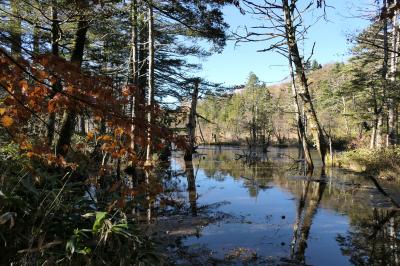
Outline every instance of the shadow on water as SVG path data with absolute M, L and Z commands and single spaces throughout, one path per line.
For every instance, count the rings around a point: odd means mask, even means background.
M 224 219 L 205 224 L 199 228 L 195 236 L 183 236 L 180 246 L 185 255 L 173 263 L 180 265 L 240 264 L 317 265 L 399 265 L 400 239 L 398 194 L 400 190 L 398 184 L 381 183 L 368 177 L 335 168 L 323 169 L 317 166 L 314 173 L 308 172 L 301 160 L 297 149 L 285 148 L 271 148 L 268 157 L 261 152 L 257 152 L 258 159 L 256 163 L 249 164 L 237 158 L 243 151 L 236 147 L 222 147 L 217 148 L 203 147 L 192 161 L 184 161 L 180 154 L 173 154 L 171 167 L 172 171 L 181 173 L 179 179 L 186 191 L 185 197 L 191 218 L 198 216 L 203 206 L 215 206 L 215 211 L 226 214 Z M 227 200 L 230 204 L 218 204 Z

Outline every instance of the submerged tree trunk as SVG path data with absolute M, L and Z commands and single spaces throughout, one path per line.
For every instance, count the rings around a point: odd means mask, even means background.
M 72 108 L 64 112 L 63 117 L 61 123 L 60 135 L 57 144 L 56 148 L 57 154 L 64 156 L 67 154 L 71 143 L 71 139 L 75 128 L 77 115 L 77 111 L 73 106 Z M 85 17 L 81 17 L 78 23 L 78 27 L 75 38 L 75 42 L 73 51 L 71 57 L 71 62 L 77 65 L 77 67 L 81 67 L 84 52 L 84 48 L 86 39 L 86 35 L 89 26 L 88 22 Z
M 295 77 L 291 58 L 289 57 L 289 63 L 291 79 L 292 84 L 291 88 L 292 88 L 293 103 L 296 116 L 296 120 L 298 132 L 299 140 L 303 148 L 303 150 L 304 158 L 307 164 L 308 169 L 313 169 L 314 167 L 312 159 L 308 145 L 305 129 L 301 116 L 297 89 L 295 81 Z
M 289 51 L 289 56 L 293 62 L 295 66 L 295 70 L 296 74 L 300 81 L 301 88 L 301 92 L 299 94 L 303 102 L 305 111 L 311 127 L 311 132 L 320 155 L 323 165 L 325 165 L 325 157 L 327 150 L 327 146 L 322 128 L 318 120 L 311 98 L 309 91 L 307 78 L 305 72 L 303 61 L 300 55 L 297 43 L 296 34 L 296 28 L 293 24 L 292 12 L 292 8 L 289 4 L 288 0 L 282 0 L 284 14 L 286 35 L 287 43 Z
M 184 159 L 187 160 L 192 160 L 192 156 L 195 150 L 195 146 L 196 142 L 195 140 L 196 134 L 196 113 L 197 105 L 199 90 L 199 80 L 195 80 L 194 83 L 195 83 L 191 97 L 191 106 L 189 114 L 187 127 L 188 133 L 188 144 L 185 152 Z

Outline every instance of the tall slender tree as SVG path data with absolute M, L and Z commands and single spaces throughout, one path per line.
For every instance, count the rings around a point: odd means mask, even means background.
M 264 41 L 268 44 L 267 48 L 259 51 L 264 52 L 274 50 L 286 57 L 293 63 L 297 81 L 299 85 L 298 94 L 302 101 L 302 105 L 310 127 L 312 136 L 321 158 L 323 164 L 325 164 L 325 158 L 327 150 L 327 145 L 324 133 L 312 101 L 305 66 L 307 64 L 300 52 L 298 42 L 305 38 L 306 31 L 300 30 L 303 25 L 303 14 L 307 11 L 315 4 L 319 7 L 324 6 L 324 1 L 313 1 L 301 11 L 298 7 L 298 0 L 284 0 L 272 2 L 265 1 L 262 5 L 252 1 L 244 0 L 244 4 L 249 8 L 248 12 L 254 15 L 261 16 L 266 20 L 270 22 L 270 26 L 255 27 L 263 32 L 248 32 L 244 34 L 236 34 L 238 42 Z
M 75 33 L 74 47 L 70 59 L 71 63 L 75 64 L 77 68 L 80 68 L 82 64 L 83 58 L 86 39 L 86 35 L 89 27 L 89 23 L 84 13 L 86 8 L 88 7 L 88 3 L 84 0 L 79 7 L 80 10 L 83 14 L 79 18 L 77 25 L 76 35 Z M 59 138 L 57 143 L 56 150 L 57 153 L 64 156 L 67 154 L 71 144 L 71 140 L 75 129 L 78 110 L 73 108 L 65 111 L 62 118 Z

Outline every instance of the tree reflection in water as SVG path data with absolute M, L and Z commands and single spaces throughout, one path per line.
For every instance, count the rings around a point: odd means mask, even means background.
M 197 216 L 197 201 L 196 182 L 196 176 L 194 172 L 194 169 L 192 160 L 188 161 L 185 161 L 185 171 L 187 179 L 188 189 L 187 187 L 188 193 L 191 213 L 193 216 Z
M 301 195 L 298 202 L 296 220 L 293 227 L 293 237 L 291 245 L 291 257 L 296 261 L 303 263 L 305 263 L 305 253 L 307 246 L 307 242 L 309 235 L 313 219 L 316 213 L 326 186 L 326 180 L 325 169 L 322 167 L 319 180 L 312 180 L 313 171 L 307 171 L 307 179 L 301 182 L 303 187 Z
M 286 218 L 290 227 L 279 241 L 287 239 L 292 245 L 286 249 L 282 247 L 286 255 L 282 255 L 296 265 L 308 263 L 322 263 L 317 255 L 323 253 L 330 254 L 334 251 L 334 255 L 343 259 L 332 258 L 331 264 L 336 262 L 351 263 L 357 265 L 400 265 L 399 256 L 400 252 L 399 233 L 399 208 L 395 199 L 389 196 L 397 193 L 387 189 L 389 184 L 383 184 L 383 188 L 367 177 L 331 167 L 327 176 L 324 170 L 317 167 L 314 173 L 308 173 L 301 161 L 292 159 L 297 157 L 297 149 L 271 149 L 268 162 L 265 157 L 250 166 L 235 159 L 235 153 L 241 153 L 240 149 L 231 148 L 211 149 L 200 149 L 200 155 L 187 162 L 179 161 L 182 170 L 184 166 L 191 216 L 199 215 L 198 204 L 212 204 L 205 195 L 199 198 L 198 194 L 215 187 L 216 181 L 220 184 L 217 199 L 234 200 L 229 210 L 240 215 L 243 210 L 252 214 L 246 218 L 250 223 L 227 223 L 227 228 L 234 227 L 239 236 L 252 228 L 260 228 L 264 226 L 267 239 L 274 239 L 275 235 L 271 235 L 268 230 L 273 224 L 264 223 L 259 219 L 260 214 L 244 209 L 240 204 L 248 204 L 257 208 L 262 204 L 267 207 L 261 210 L 268 214 L 276 211 L 276 207 L 260 201 L 252 201 L 241 194 L 244 202 L 234 202 L 238 195 L 224 194 L 224 184 L 229 184 L 229 192 L 233 186 L 238 193 L 245 187 L 249 198 L 259 197 L 265 199 L 277 193 L 289 193 L 295 201 L 294 209 L 287 209 Z M 277 250 L 269 248 L 263 251 L 255 236 L 254 243 L 249 241 L 246 247 L 260 247 L 263 256 L 274 255 Z M 216 242 L 229 246 L 218 237 L 207 234 L 203 242 L 212 244 Z M 233 236 L 224 232 L 225 225 L 221 223 L 216 232 L 222 236 L 235 240 Z M 196 183 L 201 180 L 201 187 L 197 188 Z M 398 185 L 390 184 L 395 191 Z M 240 205 L 236 211 L 234 203 Z
M 390 198 L 390 202 L 397 208 L 393 209 L 374 208 L 359 215 L 359 219 L 352 219 L 352 224 L 346 235 L 340 234 L 337 236 L 337 240 L 341 247 L 343 254 L 350 257 L 350 261 L 355 265 L 400 265 L 399 257 L 400 252 L 399 217 L 399 204 L 388 194 L 380 186 L 378 182 L 374 179 L 374 183 L 377 187 L 385 196 Z

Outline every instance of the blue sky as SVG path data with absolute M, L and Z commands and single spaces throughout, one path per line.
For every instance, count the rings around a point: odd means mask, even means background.
M 262 81 L 269 83 L 276 83 L 287 77 L 288 73 L 287 63 L 287 59 L 274 52 L 261 53 L 255 52 L 266 47 L 264 43 L 243 43 L 238 46 L 230 40 L 222 53 L 213 55 L 203 62 L 203 69 L 197 74 L 211 81 L 216 82 L 223 83 L 228 86 L 233 85 L 243 84 L 251 71 L 255 73 Z M 346 60 L 349 56 L 349 49 L 351 46 L 347 40 L 348 34 L 354 33 L 365 27 L 369 23 L 366 19 L 356 18 L 363 14 L 360 10 L 367 7 L 371 0 L 357 0 L 353 1 L 347 0 L 326 0 L 335 8 L 327 8 L 327 15 L 328 21 L 320 20 L 309 29 L 308 38 L 304 43 L 304 51 L 307 58 L 310 54 L 313 43 L 316 43 L 314 54 L 312 58 L 323 64 L 333 62 L 341 62 Z M 230 26 L 230 31 L 236 31 L 237 27 L 244 26 L 250 27 L 256 25 L 260 25 L 262 21 L 249 15 L 243 15 L 234 7 L 230 6 L 224 8 L 225 19 Z M 306 23 L 312 23 L 316 21 L 317 16 L 321 14 L 322 10 L 314 10 L 304 17 Z M 303 0 L 299 2 L 310 2 Z

